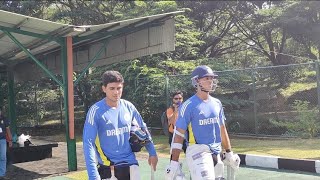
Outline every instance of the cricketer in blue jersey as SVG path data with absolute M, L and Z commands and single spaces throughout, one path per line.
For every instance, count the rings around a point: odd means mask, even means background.
M 230 140 L 225 125 L 225 118 L 221 101 L 211 96 L 210 93 L 214 91 L 217 85 L 217 75 L 207 66 L 198 66 L 193 70 L 191 77 L 192 84 L 196 89 L 196 94 L 191 97 L 182 104 L 179 109 L 179 113 L 174 132 L 174 137 L 171 146 L 171 160 L 170 164 L 166 170 L 166 180 L 175 180 L 179 175 L 181 170 L 179 168 L 179 156 L 181 151 L 183 139 L 186 139 L 188 144 L 186 155 L 187 161 L 192 179 L 209 179 L 222 178 L 223 174 L 223 164 L 220 158 L 220 154 L 222 150 L 222 145 L 225 150 L 227 162 L 231 161 L 234 168 L 239 167 L 240 160 L 237 155 L 232 154 Z M 215 171 L 220 171 L 215 173 Z
M 207 144 L 210 148 L 213 154 L 220 154 L 221 150 L 221 133 L 220 126 L 224 126 L 224 122 L 225 118 L 221 102 L 217 99 L 211 96 L 210 95 L 206 101 L 204 101 L 196 95 L 194 95 L 184 103 L 180 109 L 181 113 L 179 114 L 179 118 L 176 124 L 176 127 L 184 130 L 188 132 L 185 137 L 187 139 L 188 145 L 197 144 Z
M 124 81 L 122 75 L 116 71 L 106 71 L 102 77 L 102 89 L 106 96 L 106 97 L 94 104 L 88 111 L 83 131 L 83 147 L 88 175 L 90 180 L 103 179 L 110 179 L 115 177 L 119 180 L 140 180 L 140 175 L 138 167 L 138 162 L 134 153 L 137 151 L 131 140 L 135 131 L 139 133 L 134 134 L 141 139 L 145 138 L 145 141 L 142 140 L 137 143 L 143 142 L 149 154 L 148 161 L 155 171 L 158 159 L 151 137 L 141 116 L 133 104 L 128 101 L 121 99 Z M 97 170 L 101 166 L 107 167 L 102 171 L 107 171 L 106 177 L 101 177 L 101 171 Z

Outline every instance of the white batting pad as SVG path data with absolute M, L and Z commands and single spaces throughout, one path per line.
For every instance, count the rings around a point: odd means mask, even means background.
M 192 180 L 210 180 L 215 179 L 214 165 L 210 149 L 207 145 L 199 144 L 195 144 L 188 147 L 186 153 L 187 165 L 188 163 L 189 170 L 191 174 Z

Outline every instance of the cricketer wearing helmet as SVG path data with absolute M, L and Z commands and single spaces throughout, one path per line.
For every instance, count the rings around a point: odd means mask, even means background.
M 179 158 L 184 138 L 188 141 L 188 146 L 186 152 L 186 157 L 191 176 L 193 180 L 211 180 L 223 178 L 223 162 L 221 161 L 220 154 L 222 150 L 221 144 L 226 151 L 226 158 L 224 162 L 236 170 L 239 166 L 240 162 L 239 156 L 233 154 L 228 134 L 225 125 L 225 118 L 221 102 L 217 99 L 211 96 L 209 93 L 214 91 L 217 85 L 217 75 L 213 73 L 212 69 L 207 66 L 198 66 L 193 70 L 191 77 L 192 84 L 196 89 L 196 94 L 185 101 L 179 109 L 179 114 L 174 133 L 174 137 L 171 146 L 171 160 L 169 165 L 166 170 L 166 180 L 173 180 L 180 179 L 181 170 L 179 164 Z
M 150 155 L 148 161 L 155 171 L 158 159 L 153 143 L 141 116 L 133 104 L 121 98 L 124 80 L 121 74 L 116 71 L 106 71 L 102 77 L 102 89 L 106 96 L 106 97 L 94 104 L 88 111 L 83 131 L 83 149 L 89 180 L 109 179 L 126 180 L 140 180 L 140 175 L 138 166 L 138 162 L 134 153 L 140 150 L 142 146 L 145 146 Z

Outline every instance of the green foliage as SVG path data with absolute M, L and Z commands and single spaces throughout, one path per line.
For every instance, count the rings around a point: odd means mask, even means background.
M 3 0 L 5 1 L 0 1 L 0 9 L 3 10 L 7 11 L 21 14 L 34 17 L 42 18 L 46 18 L 46 10 L 50 3 L 51 2 L 45 1 L 41 1 L 31 0 L 25 1 L 27 0 L 17 1 L 19 0 L 11 1 L 13 0 L 7 1 L 9 0 Z
M 315 137 L 317 136 L 320 129 L 319 115 L 319 111 L 316 107 L 310 109 L 309 104 L 309 102 L 305 101 L 300 101 L 298 100 L 294 102 L 293 109 L 297 111 L 297 115 L 295 119 L 290 121 L 286 120 L 287 121 L 275 120 L 271 119 L 270 122 L 277 126 L 281 127 L 285 127 L 288 129 L 289 133 L 295 135 L 306 138 L 310 138 Z
M 239 70 L 230 72 L 224 70 L 239 69 L 251 67 L 306 62 L 319 56 L 319 40 L 318 31 L 320 3 L 315 1 L 207 1 L 97 1 L 76 0 L 78 1 L 0 1 L 0 9 L 69 24 L 80 25 L 99 24 L 181 10 L 186 11 L 175 15 L 176 34 L 175 39 L 175 51 L 163 53 L 101 67 L 93 67 L 88 71 L 75 88 L 76 96 L 78 100 L 78 107 L 85 107 L 84 112 L 95 102 L 105 96 L 101 91 L 100 77 L 104 71 L 113 69 L 121 72 L 125 79 L 125 86 L 123 98 L 132 101 L 151 125 L 158 118 L 168 102 L 166 88 L 170 92 L 181 88 L 185 93 L 187 98 L 195 92 L 190 82 L 190 73 L 197 65 L 206 64 L 219 73 L 219 86 L 214 95 L 220 98 L 229 112 L 235 112 L 252 107 L 252 101 L 248 100 L 248 94 L 252 88 L 252 81 L 251 72 Z M 256 87 L 270 87 L 274 88 L 282 85 L 281 94 L 288 98 L 297 93 L 315 89 L 315 72 L 307 69 L 276 69 L 269 73 L 257 73 L 256 82 Z M 24 96 L 18 107 L 19 113 L 30 112 L 28 118 L 35 118 L 35 106 L 30 102 L 35 99 L 33 95 L 24 93 L 33 89 L 31 83 L 28 90 L 19 85 Z M 52 85 L 48 85 L 47 89 L 39 89 L 38 101 L 53 100 L 56 95 L 51 93 Z M 42 111 L 51 111 L 46 106 Z M 167 84 L 166 78 L 170 78 Z M 80 71 L 74 74 L 79 75 Z M 18 98 L 22 94 L 18 93 Z
M 317 83 L 316 82 L 312 83 L 298 83 L 292 82 L 294 83 L 289 83 L 291 84 L 287 87 L 283 89 L 280 89 L 279 91 L 283 97 L 287 98 L 298 92 L 300 92 L 312 89 L 312 88 L 316 88 L 317 87 Z
M 176 11 L 177 9 L 177 5 L 175 1 L 134 1 L 132 4 L 131 8 L 127 8 L 126 11 L 123 11 L 124 17 L 129 18 L 143 16 L 147 16 L 152 15 L 169 12 Z
M 187 74 L 191 72 L 196 66 L 195 61 L 179 61 L 167 60 L 169 61 L 165 61 L 161 62 L 161 66 L 162 65 L 167 69 L 171 71 L 167 71 L 168 76 L 169 75 L 182 74 Z
M 60 107 L 61 103 L 60 99 L 61 93 L 60 88 L 56 86 L 54 82 L 47 78 L 44 78 L 38 81 L 29 81 L 23 84 L 17 83 L 15 88 L 17 92 L 16 95 L 16 103 L 17 121 L 17 125 L 21 127 L 22 126 L 31 126 L 38 125 L 43 123 L 50 118 L 54 118 L 54 120 L 58 120 L 60 118 L 59 115 Z M 52 115 L 55 114 L 55 117 Z
M 318 33 L 315 29 L 319 28 L 319 23 L 320 19 L 319 14 L 320 3 L 317 1 L 296 1 L 298 2 L 291 3 L 284 11 L 284 18 L 283 16 L 284 23 L 282 24 L 294 39 L 305 44 L 309 49 L 310 47 L 310 43 L 316 46 L 314 46 L 314 48 L 318 46 L 320 42 L 320 38 L 318 37 Z
M 205 42 L 199 39 L 201 33 L 197 31 L 193 21 L 190 20 L 190 18 L 184 15 L 177 15 L 175 19 L 176 21 L 176 50 L 172 53 L 171 58 L 174 59 L 180 59 L 182 60 L 193 59 L 196 57 L 201 56 L 201 54 L 199 54 L 199 46 L 200 46 Z

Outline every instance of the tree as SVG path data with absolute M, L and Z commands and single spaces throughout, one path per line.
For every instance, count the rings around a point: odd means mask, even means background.
M 233 30 L 235 30 L 235 18 L 232 12 L 228 9 L 232 8 L 236 8 L 240 3 L 233 1 L 177 1 L 180 7 L 188 8 L 191 11 L 186 11 L 187 16 L 195 25 L 195 32 L 200 33 L 198 41 L 203 41 L 204 43 L 199 44 L 199 51 L 198 53 L 200 57 L 221 57 L 222 55 L 234 52 L 241 42 L 242 41 L 236 41 L 239 39 L 232 37 L 231 33 L 234 34 Z
M 293 39 L 303 44 L 306 52 L 306 56 L 312 59 L 316 59 L 320 57 L 320 38 L 318 34 L 320 33 L 320 15 L 319 17 L 320 2 L 316 1 L 298 1 L 291 4 L 284 12 L 283 18 L 281 20 L 282 26 L 288 33 Z
M 288 38 L 286 30 L 279 27 L 279 21 L 278 21 L 287 5 L 287 2 L 281 2 L 275 3 L 268 1 L 263 2 L 259 1 L 260 2 L 246 2 L 243 7 L 244 11 L 242 11 L 247 13 L 246 18 L 242 19 L 237 19 L 236 25 L 242 33 L 249 41 L 247 41 L 248 46 L 259 52 L 268 58 L 272 65 L 278 65 L 289 64 L 285 60 L 283 53 L 284 51 L 286 41 Z M 237 13 L 235 10 L 234 12 L 236 15 Z
M 0 9 L 3 10 L 7 11 L 21 14 L 25 15 L 39 18 L 46 19 L 46 10 L 48 5 L 49 7 L 50 3 L 51 2 L 45 1 L 14 1 L 10 0 L 12 1 L 4 0 L 6 1 L 0 1 Z

